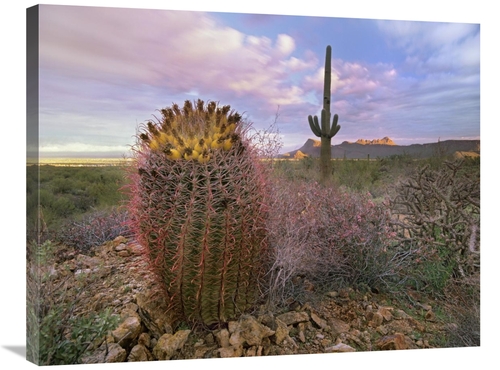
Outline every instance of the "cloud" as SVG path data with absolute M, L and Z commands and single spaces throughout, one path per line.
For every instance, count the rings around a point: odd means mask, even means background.
M 272 39 L 266 36 L 245 34 L 218 22 L 208 14 L 199 12 L 165 11 L 139 9 L 88 7 L 42 6 L 40 13 L 40 121 L 46 129 L 42 141 L 53 135 L 70 135 L 75 128 L 63 122 L 76 122 L 81 136 L 80 142 L 86 143 L 87 131 L 100 133 L 94 129 L 100 125 L 117 131 L 115 140 L 130 142 L 130 136 L 123 136 L 124 126 L 131 132 L 136 122 L 151 118 L 152 111 L 178 101 L 180 96 L 189 99 L 201 98 L 207 100 L 230 101 L 232 106 L 244 111 L 251 111 L 253 119 L 261 121 L 274 114 L 277 107 L 305 103 L 304 91 L 298 82 L 300 78 L 290 79 L 290 75 L 308 72 L 317 62 L 309 52 L 304 59 L 294 53 L 296 47 L 294 38 L 284 33 L 279 33 Z
M 104 80 L 117 85 L 144 84 L 163 88 L 172 93 L 183 93 L 193 90 L 206 93 L 216 90 L 231 94 L 252 93 L 269 99 L 273 105 L 275 94 L 289 96 L 288 101 L 299 101 L 300 89 L 284 82 L 285 72 L 302 70 L 309 67 L 310 63 L 291 55 L 295 48 L 294 38 L 285 34 L 278 34 L 274 41 L 266 37 L 245 35 L 234 29 L 218 24 L 207 14 L 195 12 L 169 11 L 153 11 L 137 9 L 121 9 L 62 7 L 42 7 L 41 18 L 41 44 L 40 63 L 43 71 L 57 70 L 61 74 L 76 79 Z
M 290 55 L 294 50 L 295 48 L 295 42 L 293 38 L 288 35 L 284 34 L 280 34 L 277 36 L 276 47 L 277 51 L 278 51 L 280 56 L 283 57 Z
M 311 135 L 306 119 L 309 114 L 318 114 L 322 104 L 324 76 L 323 45 L 319 54 L 304 47 L 284 29 L 260 35 L 257 27 L 247 33 L 222 24 L 208 13 L 135 9 L 114 9 L 86 7 L 42 6 L 40 14 L 40 119 L 43 126 L 41 141 L 63 134 L 72 139 L 66 142 L 83 145 L 116 146 L 130 142 L 137 123 L 149 119 L 156 109 L 187 99 L 217 100 L 249 115 L 250 120 L 264 126 L 272 122 L 276 109 L 280 107 L 279 123 L 284 137 L 294 139 Z M 479 71 L 479 32 L 476 26 L 391 21 L 377 23 L 382 35 L 400 57 L 401 63 L 379 63 L 375 61 L 332 59 L 332 112 L 339 114 L 342 128 L 338 135 L 339 139 L 354 140 L 360 137 L 372 139 L 375 131 L 384 130 L 381 137 L 393 135 L 404 136 L 416 122 L 423 130 L 436 125 L 435 119 L 445 126 L 452 120 L 478 122 L 479 108 Z M 53 148 L 62 148 L 58 142 Z
M 465 70 L 471 73 L 477 73 L 479 66 L 479 59 L 480 55 L 479 48 L 479 25 L 462 23 L 407 22 L 403 21 L 377 21 L 378 28 L 387 38 L 387 42 L 391 47 L 403 50 L 407 55 L 406 61 L 408 68 L 420 74 L 431 73 L 455 72 L 459 70 Z

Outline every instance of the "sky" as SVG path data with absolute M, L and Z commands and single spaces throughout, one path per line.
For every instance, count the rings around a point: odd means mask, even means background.
M 480 24 L 471 22 L 404 21 L 341 17 L 228 12 L 54 5 L 41 5 L 40 10 L 39 94 L 40 152 L 41 157 L 74 156 L 120 156 L 129 152 L 140 124 L 154 118 L 159 109 L 188 100 L 216 101 L 243 114 L 255 130 L 275 130 L 283 146 L 281 152 L 297 149 L 309 138 L 316 138 L 309 128 L 307 116 L 321 115 L 326 45 L 332 46 L 331 113 L 339 116 L 340 131 L 332 140 L 332 146 L 347 141 L 389 137 L 398 145 L 418 144 L 454 139 L 480 139 Z

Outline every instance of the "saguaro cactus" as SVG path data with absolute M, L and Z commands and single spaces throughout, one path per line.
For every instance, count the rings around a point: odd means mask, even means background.
M 199 99 L 194 105 L 187 100 L 182 108 L 176 105 L 161 110 L 162 117 L 156 122 L 147 122 L 135 148 L 136 158 L 130 177 L 132 227 L 138 240 L 145 249 L 150 269 L 154 272 L 171 308 L 179 320 L 201 322 L 208 325 L 227 321 L 254 305 L 258 292 L 258 279 L 261 268 L 260 264 L 266 248 L 265 214 L 265 182 L 261 165 L 245 135 L 245 127 L 238 113 L 230 111 L 229 105 L 219 107 L 213 102 L 206 104 Z
M 331 115 L 330 111 L 331 93 L 331 47 L 329 44 L 326 49 L 325 68 L 324 87 L 323 108 L 321 112 L 321 122 L 319 122 L 318 117 L 310 115 L 308 117 L 309 124 L 311 129 L 315 135 L 321 138 L 320 165 L 321 175 L 322 181 L 326 181 L 331 171 L 331 138 L 337 134 L 341 126 L 337 124 L 338 120 L 338 114 L 334 115 L 331 127 L 330 124 L 330 119 Z

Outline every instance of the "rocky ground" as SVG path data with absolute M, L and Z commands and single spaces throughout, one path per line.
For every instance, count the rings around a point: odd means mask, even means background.
M 67 295 L 78 302 L 74 313 L 79 315 L 111 308 L 115 314 L 120 316 L 120 324 L 107 337 L 95 342 L 92 351 L 82 359 L 84 363 L 93 363 L 182 359 L 324 353 L 339 352 L 416 349 L 430 348 L 442 346 L 447 326 L 435 313 L 435 304 L 414 292 L 409 292 L 408 303 L 398 305 L 382 294 L 374 292 L 364 293 L 349 289 L 328 292 L 312 303 L 295 304 L 278 312 L 271 312 L 264 309 L 241 317 L 224 327 L 211 330 L 184 326 L 172 327 L 164 307 L 150 297 L 152 282 L 141 258 L 141 247 L 119 236 L 113 241 L 94 249 L 90 255 L 83 255 L 70 248 L 63 248 L 58 252 L 56 264 L 49 268 L 52 281 L 65 281 L 74 293 Z

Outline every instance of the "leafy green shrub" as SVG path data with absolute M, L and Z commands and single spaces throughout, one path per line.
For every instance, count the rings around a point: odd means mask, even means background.
M 71 307 L 62 304 L 51 308 L 41 321 L 40 328 L 40 365 L 53 365 L 76 364 L 80 363 L 82 357 L 92 348 L 93 342 L 97 339 L 103 338 L 108 332 L 116 327 L 119 317 L 111 315 L 109 309 L 99 313 L 92 313 L 84 317 L 77 317 L 71 316 Z
M 98 313 L 92 313 L 85 315 L 75 315 L 75 309 L 81 304 L 83 292 L 89 289 L 89 281 L 77 281 L 77 285 L 71 286 L 67 278 L 60 279 L 52 270 L 55 259 L 56 245 L 49 241 L 42 244 L 30 243 L 27 249 L 27 323 L 27 360 L 39 365 L 52 365 L 75 364 L 79 363 L 81 359 L 91 348 L 95 340 L 103 339 L 108 332 L 117 326 L 119 317 L 111 314 L 109 310 Z
M 345 186 L 352 190 L 359 191 L 369 191 L 372 187 L 379 177 L 379 165 L 377 161 L 359 160 L 343 160 L 334 162 L 333 182 L 337 187 Z
M 37 166 L 27 166 L 27 241 L 41 238 L 40 242 L 50 239 L 69 218 L 75 219 L 94 209 L 103 210 L 113 207 L 118 206 L 123 199 L 123 195 L 119 190 L 125 183 L 125 170 L 121 167 L 79 167 Z M 44 233 L 37 235 L 37 230 L 40 223 L 44 224 Z

